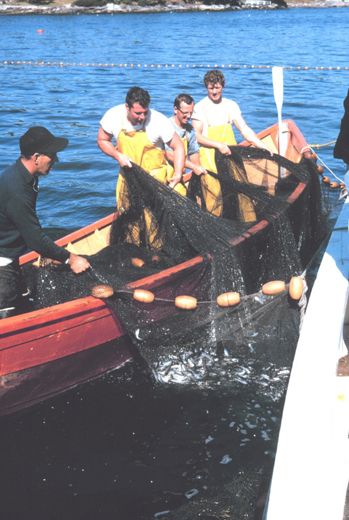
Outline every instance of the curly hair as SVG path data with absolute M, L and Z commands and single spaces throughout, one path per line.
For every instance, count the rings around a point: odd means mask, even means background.
M 204 83 L 207 88 L 209 83 L 214 84 L 218 83 L 224 87 L 225 85 L 225 78 L 223 74 L 220 70 L 211 70 L 206 73 L 204 77 Z
M 134 103 L 136 103 L 140 104 L 143 108 L 147 108 L 149 106 L 151 99 L 149 93 L 145 90 L 139 87 L 136 86 L 129 89 L 126 96 L 126 104 L 130 107 L 132 107 Z

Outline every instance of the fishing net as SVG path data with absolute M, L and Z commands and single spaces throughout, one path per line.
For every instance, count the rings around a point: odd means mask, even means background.
M 252 352 L 257 356 L 275 354 L 275 345 L 295 345 L 298 335 L 299 312 L 297 303 L 290 299 L 286 290 L 273 297 L 260 292 L 262 284 L 271 280 L 289 281 L 292 276 L 301 274 L 326 234 L 325 213 L 322 205 L 319 178 L 314 163 L 306 158 L 297 164 L 275 154 L 253 148 L 231 147 L 231 156 L 216 153 L 217 175 L 209 171 L 204 179 L 194 175 L 188 185 L 188 196 L 184 197 L 160 183 L 136 165 L 124 169 L 123 211 L 114 222 L 109 246 L 89 258 L 93 269 L 77 277 L 65 267 L 27 268 L 26 273 L 32 291 L 34 306 L 43 307 L 87 295 L 96 284 L 110 284 L 115 292 L 107 301 L 121 320 L 139 352 L 161 381 L 199 379 L 212 368 L 217 357 L 234 354 L 249 358 Z M 230 308 L 217 304 L 217 297 L 227 292 L 239 293 L 240 303 Z M 177 296 L 190 296 L 196 304 L 189 310 L 174 305 Z M 153 301 L 137 301 L 132 297 L 135 288 L 150 291 Z M 280 355 L 280 364 L 285 354 L 284 350 Z

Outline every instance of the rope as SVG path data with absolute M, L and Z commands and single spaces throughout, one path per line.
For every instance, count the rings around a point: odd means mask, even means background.
M 269 70 L 273 68 L 273 65 L 241 64 L 219 64 L 215 63 L 211 64 L 171 64 L 167 63 L 163 64 L 159 63 L 101 63 L 97 62 L 89 63 L 78 62 L 48 61 L 41 61 L 5 60 L 1 60 L 0 66 L 28 66 L 51 67 L 83 67 L 106 68 L 141 69 L 201 69 L 209 69 L 213 68 L 232 69 L 236 70 L 240 69 L 249 70 Z M 283 69 L 289 71 L 349 71 L 349 66 L 283 66 Z
M 326 143 L 320 144 L 314 144 L 308 145 L 313 148 L 318 149 L 331 146 L 335 144 L 336 142 L 336 140 L 334 140 Z
M 330 174 L 341 183 L 342 182 L 343 182 L 341 178 L 336 175 L 333 171 L 321 158 L 318 154 L 316 154 L 319 161 Z M 309 145 L 311 152 L 315 154 L 315 152 L 311 145 Z
M 308 288 L 305 278 L 305 274 L 303 277 L 302 275 L 303 281 L 303 290 L 302 295 L 298 303 L 298 305 L 300 309 L 300 318 L 299 331 L 301 331 L 303 324 L 303 322 L 307 305 L 307 297 L 306 295 Z

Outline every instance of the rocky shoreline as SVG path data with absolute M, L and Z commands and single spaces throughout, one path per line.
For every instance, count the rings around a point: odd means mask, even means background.
M 115 0 L 75 0 L 71 3 L 67 3 L 66 0 L 32 0 L 28 1 L 8 0 L 4 0 L 0 2 L 0 15 L 49 14 L 106 14 L 139 13 L 177 12 L 194 11 L 219 11 L 249 9 L 270 9 L 304 7 L 311 8 L 342 7 L 349 7 L 349 0 L 221 0 L 216 3 L 210 0 L 194 1 L 190 2 L 183 0 L 173 0 L 169 4 L 164 0 L 125 0 L 121 3 L 114 3 Z

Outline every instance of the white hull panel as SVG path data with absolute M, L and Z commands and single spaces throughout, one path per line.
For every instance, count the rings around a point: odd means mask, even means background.
M 266 516 L 266 520 L 342 520 L 349 475 L 349 377 L 338 377 L 336 374 L 338 359 L 348 353 L 343 337 L 343 332 L 348 296 L 349 258 L 349 235 L 348 231 L 349 211 L 348 201 L 344 206 L 338 219 L 319 269 L 304 319 L 289 382 L 280 431 L 277 451 Z

